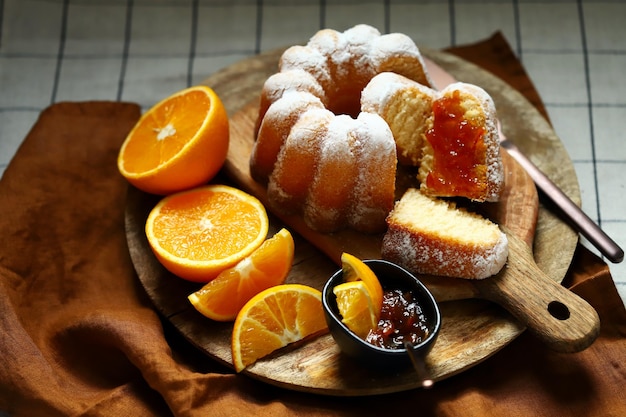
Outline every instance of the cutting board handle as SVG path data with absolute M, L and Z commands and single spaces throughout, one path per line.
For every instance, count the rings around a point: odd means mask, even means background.
M 525 242 L 505 229 L 509 242 L 509 251 L 515 255 L 509 257 L 507 264 L 499 274 L 481 282 L 480 291 L 483 298 L 493 301 L 505 308 L 514 316 L 528 327 L 530 331 L 555 351 L 569 353 L 583 350 L 592 344 L 599 334 L 600 326 L 599 318 L 594 308 L 581 298 L 550 278 L 539 269 L 534 260 L 531 250 Z

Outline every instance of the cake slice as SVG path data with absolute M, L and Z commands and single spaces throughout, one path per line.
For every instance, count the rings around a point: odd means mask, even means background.
M 458 207 L 451 201 L 433 198 L 425 195 L 418 189 L 410 188 L 395 205 L 387 219 L 388 229 L 383 239 L 382 248 L 382 257 L 399 265 L 416 274 L 426 274 L 471 279 L 483 279 L 498 273 L 504 265 L 508 256 L 508 239 L 495 223 L 477 214 Z
M 398 162 L 402 165 L 418 166 L 421 162 L 426 132 L 432 127 L 432 106 L 437 92 L 431 88 L 395 73 L 387 72 L 376 75 L 363 90 L 361 97 L 361 111 L 378 114 L 387 122 L 393 134 L 397 149 Z
M 423 192 L 431 196 L 446 197 L 459 196 L 480 202 L 486 201 L 493 202 L 498 201 L 504 186 L 504 171 L 501 158 L 495 106 L 492 99 L 484 89 L 472 84 L 457 82 L 445 87 L 432 104 L 432 125 L 425 135 L 424 147 L 418 177 Z
M 376 75 L 364 89 L 361 98 L 362 111 L 378 114 L 386 121 L 393 133 L 397 148 L 398 162 L 402 165 L 419 166 L 418 179 L 425 194 L 438 197 L 464 197 L 477 202 L 498 202 L 503 189 L 504 179 L 495 106 L 491 97 L 486 91 L 476 85 L 459 82 L 451 84 L 442 90 L 438 91 L 397 74 L 388 72 Z

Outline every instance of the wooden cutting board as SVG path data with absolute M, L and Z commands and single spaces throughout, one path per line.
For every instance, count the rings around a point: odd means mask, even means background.
M 515 315 L 528 324 L 528 309 L 524 307 L 524 286 L 515 286 L 514 293 L 501 291 L 497 282 L 477 287 L 463 280 L 424 278 L 437 295 L 443 315 L 442 332 L 427 359 L 427 368 L 435 380 L 447 378 L 481 362 L 515 339 L 525 328 L 524 324 L 498 305 L 513 297 L 521 298 L 515 306 L 504 303 Z M 402 391 L 420 386 L 411 369 L 388 373 L 365 369 L 342 355 L 329 334 L 308 342 L 290 347 L 258 362 L 244 372 L 250 376 L 289 389 L 333 395 L 368 395 Z M 214 322 L 203 317 L 192 308 L 185 297 L 199 287 L 170 275 L 156 260 L 149 249 L 143 230 L 146 216 L 159 199 L 131 188 L 128 198 L 126 217 L 129 248 L 138 276 L 156 307 L 188 340 L 210 356 L 230 366 L 230 335 L 232 324 Z M 482 86 L 492 95 L 505 133 L 576 202 L 580 199 L 575 173 L 566 152 L 548 124 L 522 96 L 503 82 L 475 66 L 448 54 L 425 50 L 426 55 L 456 78 Z M 509 236 L 517 253 L 527 249 L 551 283 L 561 282 L 571 261 L 578 236 L 563 222 L 538 204 L 536 192 L 527 176 L 512 159 L 506 157 L 508 192 L 514 195 L 505 201 L 522 204 L 513 210 L 509 204 L 490 206 L 487 215 L 511 227 Z M 205 83 L 215 89 L 225 103 L 231 117 L 231 147 L 224 171 L 236 185 L 262 198 L 264 190 L 248 180 L 246 170 L 259 91 L 265 79 L 275 71 L 280 49 L 236 63 L 207 79 Z M 301 228 L 296 237 L 296 259 L 287 281 L 307 284 L 321 289 L 327 278 L 337 269 L 337 248 L 368 258 L 380 253 L 377 237 L 364 237 L 347 231 L 345 237 L 319 240 Z M 521 256 L 516 258 L 515 275 L 536 274 L 533 259 Z M 553 331 L 542 334 L 541 324 L 550 318 L 543 312 L 530 322 L 539 336 L 550 343 Z M 595 337 L 587 328 L 582 342 L 572 343 L 556 338 L 554 348 L 575 346 L 576 351 Z M 286 224 L 294 231 L 299 219 L 274 219 L 270 234 Z M 549 291 L 558 291 L 558 285 L 548 285 Z M 535 246 L 532 254 L 524 242 Z M 471 298 L 494 299 L 494 303 Z M 566 306 L 571 300 L 567 298 L 563 302 Z

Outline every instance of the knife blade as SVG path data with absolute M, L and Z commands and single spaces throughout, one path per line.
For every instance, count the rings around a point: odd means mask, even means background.
M 623 261 L 624 257 L 624 251 L 597 224 L 586 215 L 582 209 L 578 206 L 554 183 L 527 157 L 523 153 L 515 144 L 501 134 L 500 144 L 526 171 L 533 180 L 538 188 L 558 207 L 559 207 L 570 222 L 571 226 L 580 233 L 609 260 L 614 263 L 619 263 Z

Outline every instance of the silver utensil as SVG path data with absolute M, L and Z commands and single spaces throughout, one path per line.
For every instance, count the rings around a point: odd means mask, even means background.
M 528 158 L 520 150 L 517 146 L 501 134 L 501 139 L 500 144 L 526 171 L 534 181 L 536 185 L 556 206 L 560 208 L 570 221 L 572 227 L 580 233 L 604 255 L 608 259 L 614 263 L 619 263 L 623 261 L 624 257 L 624 251 L 595 223 L 555 184 Z
M 421 386 L 424 388 L 430 388 L 434 383 L 429 374 L 426 368 L 424 363 L 424 359 L 414 349 L 414 345 L 409 341 L 405 339 L 404 344 L 405 348 L 416 373 L 421 382 Z

